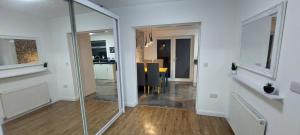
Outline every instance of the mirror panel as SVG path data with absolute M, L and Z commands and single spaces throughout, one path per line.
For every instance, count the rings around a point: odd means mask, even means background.
M 241 45 L 240 56 L 240 67 L 256 73 L 270 78 L 275 79 L 276 75 L 281 45 L 281 41 L 283 29 L 285 10 L 285 3 L 280 4 L 275 6 L 243 22 L 242 29 Z
M 0 59 L 5 61 L 4 65 L 19 64 L 31 64 L 36 63 L 40 60 L 42 55 L 45 56 L 43 60 L 49 63 L 48 72 L 31 74 L 20 77 L 14 77 L 5 79 L 1 79 L 0 84 L 1 104 L 0 108 L 1 112 L 0 118 L 4 120 L 2 124 L 5 135 L 83 135 L 83 126 L 81 117 L 80 104 L 76 96 L 79 95 L 77 89 L 72 86 L 72 74 L 70 70 L 69 53 L 67 41 L 67 33 L 70 33 L 71 27 L 69 12 L 69 5 L 67 1 L 63 0 L 43 0 L 39 1 L 1 0 L 0 5 L 1 19 L 1 24 L 7 26 L 7 29 L 1 29 L 1 34 L 6 35 L 13 35 L 11 36 L 0 36 Z M 13 54 L 13 59 L 9 59 L 7 54 L 3 56 L 2 51 Z M 26 70 L 32 67 L 20 68 Z M 1 50 L 3 47 L 8 49 Z
M 254 65 L 259 67 L 262 68 L 270 69 L 271 67 L 272 57 L 272 53 L 273 49 L 275 32 L 276 24 L 276 14 L 274 15 L 267 16 L 253 22 L 243 25 L 242 32 L 242 37 L 241 58 L 241 63 L 244 65 Z
M 116 45 L 116 32 L 115 34 L 116 28 L 116 20 L 90 8 L 75 2 L 74 5 L 75 16 L 77 36 L 77 42 L 79 50 L 80 55 L 79 57 L 80 61 L 80 65 L 82 80 L 84 86 L 85 100 L 85 104 L 87 120 L 88 130 L 89 134 L 95 134 L 99 132 L 119 111 L 118 90 L 118 74 L 116 66 L 117 66 L 117 55 L 115 51 Z
M 39 57 L 37 47 L 37 40 L 35 39 L 23 38 L 25 39 L 20 38 L 8 37 L 1 37 L 0 35 L 0 66 L 12 65 L 21 64 L 38 64 L 39 62 Z
M 30 74 L 17 77 L 4 78 L 0 83 L 1 104 L 0 109 L 0 119 L 4 121 L 2 125 L 5 135 L 31 134 L 46 135 L 82 135 L 87 127 L 90 134 L 102 133 L 108 122 L 113 122 L 112 118 L 117 118 L 117 114 L 121 114 L 120 92 L 119 73 L 117 69 L 118 63 L 116 24 L 116 20 L 89 8 L 74 1 L 60 0 L 39 0 L 35 1 L 1 0 L 0 4 L 0 12 L 1 23 L 8 28 L 1 28 L 0 42 L 0 67 L 1 73 L 14 72 L 15 68 L 19 71 L 31 70 L 36 67 L 46 68 L 36 63 L 44 62 L 48 62 L 47 72 Z M 82 81 L 79 80 L 78 67 L 75 62 L 77 57 L 74 52 L 75 48 L 74 36 L 71 24 L 75 23 L 77 31 L 75 31 L 79 49 L 80 68 Z M 73 15 L 69 15 L 74 8 L 76 22 L 73 21 Z M 91 6 L 98 7 L 87 1 L 80 1 Z M 84 101 L 80 100 L 81 92 L 84 92 Z M 80 91 L 79 87 L 82 83 L 84 87 L 83 91 Z M 106 14 L 114 15 L 103 9 L 102 9 Z M 88 124 L 84 122 L 86 116 Z M 13 35 L 11 36 L 1 36 L 2 35 Z M 86 111 L 81 112 L 81 109 Z

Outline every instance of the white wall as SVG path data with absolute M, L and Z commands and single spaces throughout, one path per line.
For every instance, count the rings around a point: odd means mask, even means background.
M 52 57 L 52 51 L 49 46 L 47 23 L 46 21 L 41 19 L 18 12 L 6 10 L 0 8 L 0 19 L 1 17 L 0 26 L 0 35 L 12 36 L 29 37 L 36 37 L 40 40 L 40 45 L 38 50 L 39 52 L 39 57 L 42 62 L 48 62 L 49 68 L 49 72 L 45 73 L 40 73 L 38 74 L 19 77 L 15 77 L 6 79 L 0 79 L 0 90 L 19 88 L 24 88 L 44 82 L 47 82 L 49 85 L 50 95 L 52 99 L 56 99 L 56 91 L 55 72 L 54 74 L 55 66 L 54 68 L 55 63 Z
M 137 86 L 135 56 L 135 31 L 133 27 L 140 26 L 152 25 L 169 24 L 191 22 L 201 22 L 200 51 L 199 81 L 197 100 L 197 112 L 203 114 L 226 115 L 229 93 L 231 86 L 231 80 L 229 75 L 231 62 L 233 61 L 233 51 L 235 50 L 237 42 L 237 24 L 235 0 L 190 0 L 184 1 L 166 3 L 152 4 L 115 9 L 111 10 L 120 16 L 121 47 L 124 53 L 122 57 L 125 64 L 121 66 L 125 69 L 125 101 L 127 106 L 134 106 L 138 103 L 137 94 Z M 218 94 L 218 99 L 213 99 L 209 98 L 209 94 L 214 93 Z M 202 65 L 208 62 L 208 68 Z
M 299 122 L 300 124 L 300 116 L 299 118 L 300 110 L 299 106 L 300 100 L 300 95 L 294 93 L 289 90 L 289 86 L 291 81 L 300 81 L 299 71 L 300 67 L 300 59 L 299 52 L 300 48 L 299 43 L 300 20 L 299 16 L 300 8 L 299 10 L 300 0 L 289 0 L 286 19 L 282 46 L 279 63 L 278 75 L 275 83 L 278 87 L 280 91 L 285 97 L 283 103 L 276 101 L 270 100 L 237 83 L 235 83 L 234 91 L 239 93 L 262 114 L 266 118 L 268 122 L 267 135 L 299 135 L 300 133 Z M 243 20 L 273 6 L 275 4 L 279 3 L 281 0 L 241 0 L 240 5 L 240 20 Z M 265 78 L 243 70 L 240 70 L 238 74 L 248 75 L 258 81 L 263 82 L 269 81 L 269 79 Z M 238 52 L 236 55 L 238 60 Z

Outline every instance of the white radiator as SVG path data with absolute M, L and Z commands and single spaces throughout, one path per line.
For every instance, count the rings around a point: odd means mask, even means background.
M 235 93 L 232 93 L 230 104 L 228 120 L 230 125 L 234 131 L 235 135 L 265 135 L 266 123 L 266 121 L 262 115 L 242 98 L 242 97 Z
M 0 92 L 0 99 L 1 101 L 3 114 L 5 119 L 9 119 L 33 110 L 50 102 L 48 86 L 46 82 L 40 84 L 21 89 L 9 90 Z

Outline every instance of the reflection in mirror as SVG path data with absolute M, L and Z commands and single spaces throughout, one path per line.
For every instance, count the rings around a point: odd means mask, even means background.
M 96 11 L 77 3 L 74 3 L 75 19 L 76 21 L 77 39 L 80 57 L 80 63 L 81 75 L 83 79 L 84 90 L 85 94 L 85 104 L 87 115 L 88 128 L 89 134 L 96 134 L 102 128 L 119 112 L 118 95 L 117 86 L 118 82 L 116 54 L 114 48 L 116 47 L 114 33 L 115 20 L 97 11 Z M 79 12 L 84 9 L 87 12 Z
M 7 37 L 8 38 L 1 38 L 0 36 L 0 66 L 8 65 L 23 64 L 36 64 L 40 61 L 39 60 L 37 48 L 37 41 L 34 39 L 19 39 Z
M 270 69 L 271 67 L 272 57 L 274 38 L 275 34 L 276 22 L 276 15 L 270 15 L 272 16 L 267 16 L 250 23 L 243 25 L 242 32 L 242 37 L 241 58 L 241 63 L 244 65 L 254 65 L 263 68 Z
M 271 23 L 271 29 L 269 43 L 268 51 L 267 60 L 266 66 L 265 68 L 269 69 L 271 68 L 272 56 L 273 48 L 274 44 L 274 40 L 276 25 L 277 18 L 276 16 L 272 16 Z
M 79 101 L 77 97 L 79 95 L 77 90 L 71 85 L 76 83 L 72 82 L 73 78 L 68 65 L 70 60 L 68 51 L 67 34 L 71 31 L 71 27 L 68 2 L 64 0 L 35 0 L 30 1 L 26 0 L 0 0 L 0 12 L 1 24 L 8 28 L 6 29 L 1 29 L 1 34 L 6 35 L 19 34 L 14 37 L 4 36 L 0 36 L 0 53 L 1 65 L 14 64 L 37 63 L 42 55 L 48 56 L 44 58 L 50 65 L 48 68 L 49 72 L 45 73 L 38 73 L 30 75 L 25 75 L 21 77 L 13 77 L 0 82 L 0 99 L 1 103 L 0 108 L 0 117 L 4 122 L 2 125 L 5 135 L 83 135 L 83 128 Z M 40 49 L 46 54 L 38 54 Z M 37 40 L 26 37 L 36 37 Z
M 276 79 L 277 72 L 281 46 L 283 31 L 285 15 L 286 4 L 282 1 L 281 3 L 250 18 L 244 21 L 243 22 L 241 34 L 241 43 L 240 58 L 240 62 L 239 66 L 242 68 L 263 76 L 273 79 Z

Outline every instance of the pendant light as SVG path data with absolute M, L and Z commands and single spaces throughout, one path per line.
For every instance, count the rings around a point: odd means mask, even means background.
M 150 25 L 150 29 L 149 38 L 150 42 L 149 42 L 152 46 L 153 42 L 152 31 L 152 27 Z
M 148 39 L 147 28 L 146 31 L 144 35 L 145 45 L 145 47 L 149 47 L 148 44 Z
M 146 37 L 145 42 L 145 47 L 149 47 L 149 46 L 153 45 L 153 37 L 152 28 L 151 25 L 149 29 L 149 27 L 147 28 L 146 29 L 146 35 L 145 33 Z M 148 32 L 149 30 L 150 28 L 150 32 Z M 149 41 L 148 43 L 148 39 L 149 37 Z

